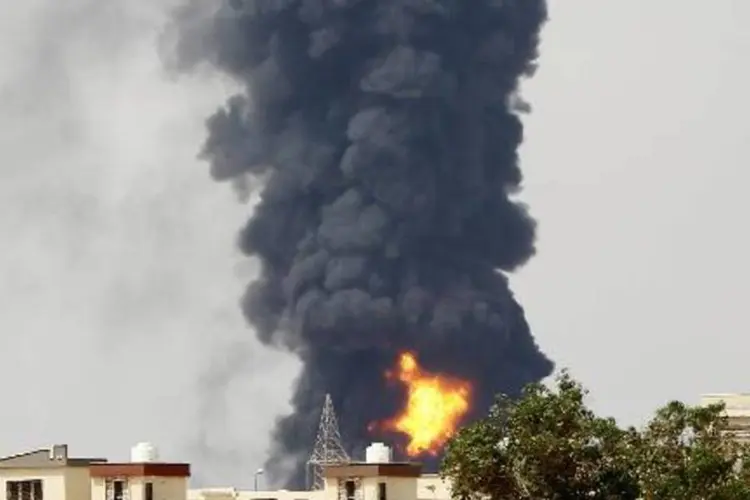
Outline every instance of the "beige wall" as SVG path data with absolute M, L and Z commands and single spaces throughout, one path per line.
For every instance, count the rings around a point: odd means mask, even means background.
M 7 500 L 6 495 L 6 483 L 9 481 L 16 481 L 41 479 L 43 482 L 43 489 L 45 498 L 68 500 L 66 496 L 65 479 L 66 468 L 56 468 L 54 469 L 0 469 L 0 500 Z
M 417 498 L 420 500 L 451 500 L 450 483 L 441 479 L 437 474 L 422 475 L 417 481 Z
M 187 495 L 188 483 L 187 478 L 150 478 L 149 480 L 154 483 L 154 500 L 187 500 Z
M 708 394 L 701 397 L 701 404 L 704 405 L 723 403 L 725 404 L 727 416 L 732 417 L 750 417 L 750 394 Z
M 388 500 L 417 500 L 417 478 L 409 477 L 367 477 L 361 478 L 361 491 L 357 497 L 358 500 L 379 500 L 379 483 L 383 482 L 386 483 L 386 495 Z M 338 478 L 331 478 L 326 481 L 324 492 L 324 500 L 337 500 L 338 486 Z
M 144 500 L 145 496 L 145 482 L 153 482 L 154 500 L 187 500 L 187 478 L 135 477 L 137 478 L 128 478 L 126 488 L 128 492 L 130 500 Z M 91 500 L 106 500 L 106 485 L 105 478 L 96 477 L 91 479 Z
M 89 471 L 88 467 L 70 467 L 65 469 L 65 489 L 66 495 L 65 500 L 91 500 L 91 484 Z M 45 492 L 45 498 L 51 498 L 47 496 L 47 492 Z
M 725 404 L 725 412 L 728 419 L 728 430 L 734 438 L 738 441 L 746 443 L 750 443 L 750 394 L 710 394 L 702 396 L 701 401 L 702 405 L 721 403 Z
M 101 500 L 106 499 L 105 479 L 97 477 L 91 479 L 91 500 Z
M 360 500 L 379 500 L 379 483 L 384 482 L 386 485 L 386 498 L 389 500 L 417 500 L 417 482 L 416 478 L 389 477 L 368 477 L 363 479 L 362 483 L 363 495 Z
M 411 478 L 364 478 L 363 483 L 363 490 L 361 500 L 378 500 L 378 484 L 381 480 L 387 482 L 387 494 L 388 500 L 451 500 L 449 484 L 443 481 L 436 475 L 425 475 L 417 479 Z M 193 489 L 188 492 L 188 500 L 265 500 L 269 499 L 284 500 L 337 500 L 337 478 L 327 480 L 324 490 L 318 491 L 242 491 L 230 488 Z M 434 485 L 434 490 L 429 487 Z
M 88 468 L 84 467 L 61 467 L 50 469 L 0 469 L 0 500 L 6 500 L 6 481 L 13 481 L 39 479 L 43 480 L 43 490 L 45 499 L 62 500 L 91 500 L 90 479 Z

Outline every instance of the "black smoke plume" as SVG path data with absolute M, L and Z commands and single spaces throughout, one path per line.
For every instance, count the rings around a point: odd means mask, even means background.
M 263 344 L 290 350 L 304 362 L 293 399 L 294 413 L 278 421 L 267 469 L 272 479 L 283 480 L 291 463 L 290 487 L 302 487 L 305 461 L 311 450 L 324 394 L 330 392 L 339 414 L 344 444 L 356 452 L 373 439 L 367 424 L 393 416 L 404 402 L 404 391 L 387 384 L 383 375 L 403 349 L 415 350 L 424 368 L 472 380 L 476 390 L 470 420 L 485 411 L 498 391 L 515 395 L 524 384 L 548 376 L 553 365 L 537 348 L 521 308 L 512 295 L 505 274 L 526 262 L 534 254 L 535 225 L 523 206 L 510 200 L 522 181 L 517 152 L 524 131 L 518 115 L 526 107 L 516 91 L 519 79 L 533 74 L 541 28 L 547 16 L 546 0 L 238 0 L 223 2 L 207 23 L 190 22 L 190 9 L 183 10 L 179 51 L 186 62 L 205 61 L 242 83 L 244 89 L 208 120 L 208 138 L 202 151 L 216 180 L 233 180 L 237 185 L 260 184 L 260 201 L 239 237 L 241 249 L 261 262 L 261 276 L 249 286 L 241 305 Z

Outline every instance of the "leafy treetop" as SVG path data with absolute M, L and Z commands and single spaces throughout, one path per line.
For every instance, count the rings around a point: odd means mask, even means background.
M 742 458 L 750 448 L 733 440 L 729 433 L 723 405 L 691 407 L 679 402 L 672 402 L 658 410 L 647 426 L 641 430 L 620 428 L 614 419 L 597 416 L 585 403 L 587 391 L 565 371 L 559 375 L 553 388 L 540 384 L 529 385 L 519 399 L 499 398 L 487 417 L 460 430 L 448 444 L 441 474 L 452 481 L 453 497 L 462 500 L 486 499 L 493 500 L 529 499 L 540 500 L 626 500 L 647 499 L 670 500 L 750 500 L 750 467 L 742 467 Z

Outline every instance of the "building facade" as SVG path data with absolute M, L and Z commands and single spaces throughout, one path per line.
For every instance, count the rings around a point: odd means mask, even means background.
M 728 393 L 722 393 L 718 394 L 708 394 L 701 397 L 701 405 L 708 405 L 722 403 L 725 405 L 725 413 L 728 420 L 729 431 L 731 432 L 734 438 L 743 443 L 750 443 L 750 394 L 746 394 L 736 393 L 732 394 Z
M 451 500 L 450 485 L 435 474 L 422 474 L 421 464 L 392 462 L 390 450 L 382 443 L 374 443 L 367 449 L 365 462 L 352 462 L 345 464 L 328 465 L 323 468 L 324 484 L 323 489 L 311 491 L 241 491 L 229 488 L 217 489 L 193 489 L 188 492 L 188 500 Z
M 83 499 L 91 499 L 91 485 L 89 470 L 92 464 L 105 462 L 105 459 L 91 458 L 69 458 L 67 445 L 56 445 L 48 449 L 35 450 L 0 459 L 0 500 L 8 500 Z
M 147 443 L 141 443 L 132 449 L 131 462 L 123 463 L 111 463 L 101 458 L 73 458 L 68 455 L 68 445 L 55 445 L 48 449 L 40 449 L 0 459 L 0 500 L 186 500 L 191 466 L 187 464 L 157 462 L 153 454 L 143 453 L 151 448 Z
M 390 453 L 381 453 L 386 448 L 381 442 L 374 445 L 379 453 L 368 453 L 366 461 L 323 467 L 324 488 L 313 491 L 240 491 L 230 488 L 189 489 L 190 464 L 160 461 L 154 447 L 147 443 L 140 443 L 131 450 L 131 460 L 127 462 L 110 462 L 102 458 L 75 458 L 68 456 L 68 445 L 57 445 L 0 459 L 0 500 L 446 500 L 450 498 L 449 489 L 436 475 L 421 475 L 421 465 L 412 463 L 394 463 L 390 461 Z
M 91 498 L 105 500 L 186 500 L 190 473 L 190 468 L 188 464 L 174 463 L 163 463 L 131 462 L 129 463 L 114 463 L 94 464 L 90 467 L 91 487 Z M 76 500 L 72 498 L 67 500 Z

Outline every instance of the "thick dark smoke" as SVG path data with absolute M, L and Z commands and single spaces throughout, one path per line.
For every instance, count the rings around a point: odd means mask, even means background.
M 414 349 L 425 368 L 470 379 L 476 388 L 471 418 L 485 411 L 497 392 L 516 394 L 523 385 L 549 375 L 553 365 L 538 349 L 503 272 L 514 270 L 534 254 L 535 224 L 522 206 L 509 200 L 522 183 L 517 151 L 524 134 L 518 114 L 525 107 L 517 93 L 518 80 L 533 73 L 541 28 L 547 16 L 545 0 L 236 0 L 222 4 L 205 25 L 194 21 L 189 8 L 182 11 L 180 49 L 184 62 L 207 62 L 244 84 L 244 92 L 232 99 L 208 121 L 209 136 L 202 151 L 216 180 L 261 182 L 261 200 L 239 238 L 242 250 L 262 262 L 261 278 L 250 285 L 242 302 L 245 313 L 263 343 L 292 351 L 305 363 L 293 399 L 294 413 L 278 422 L 268 472 L 279 481 L 286 476 L 285 464 L 292 464 L 291 486 L 301 486 L 324 394 L 330 391 L 339 414 L 343 439 L 355 453 L 374 438 L 367 431 L 368 423 L 390 417 L 400 409 L 404 391 L 387 384 L 382 373 L 394 364 L 398 351 Z

